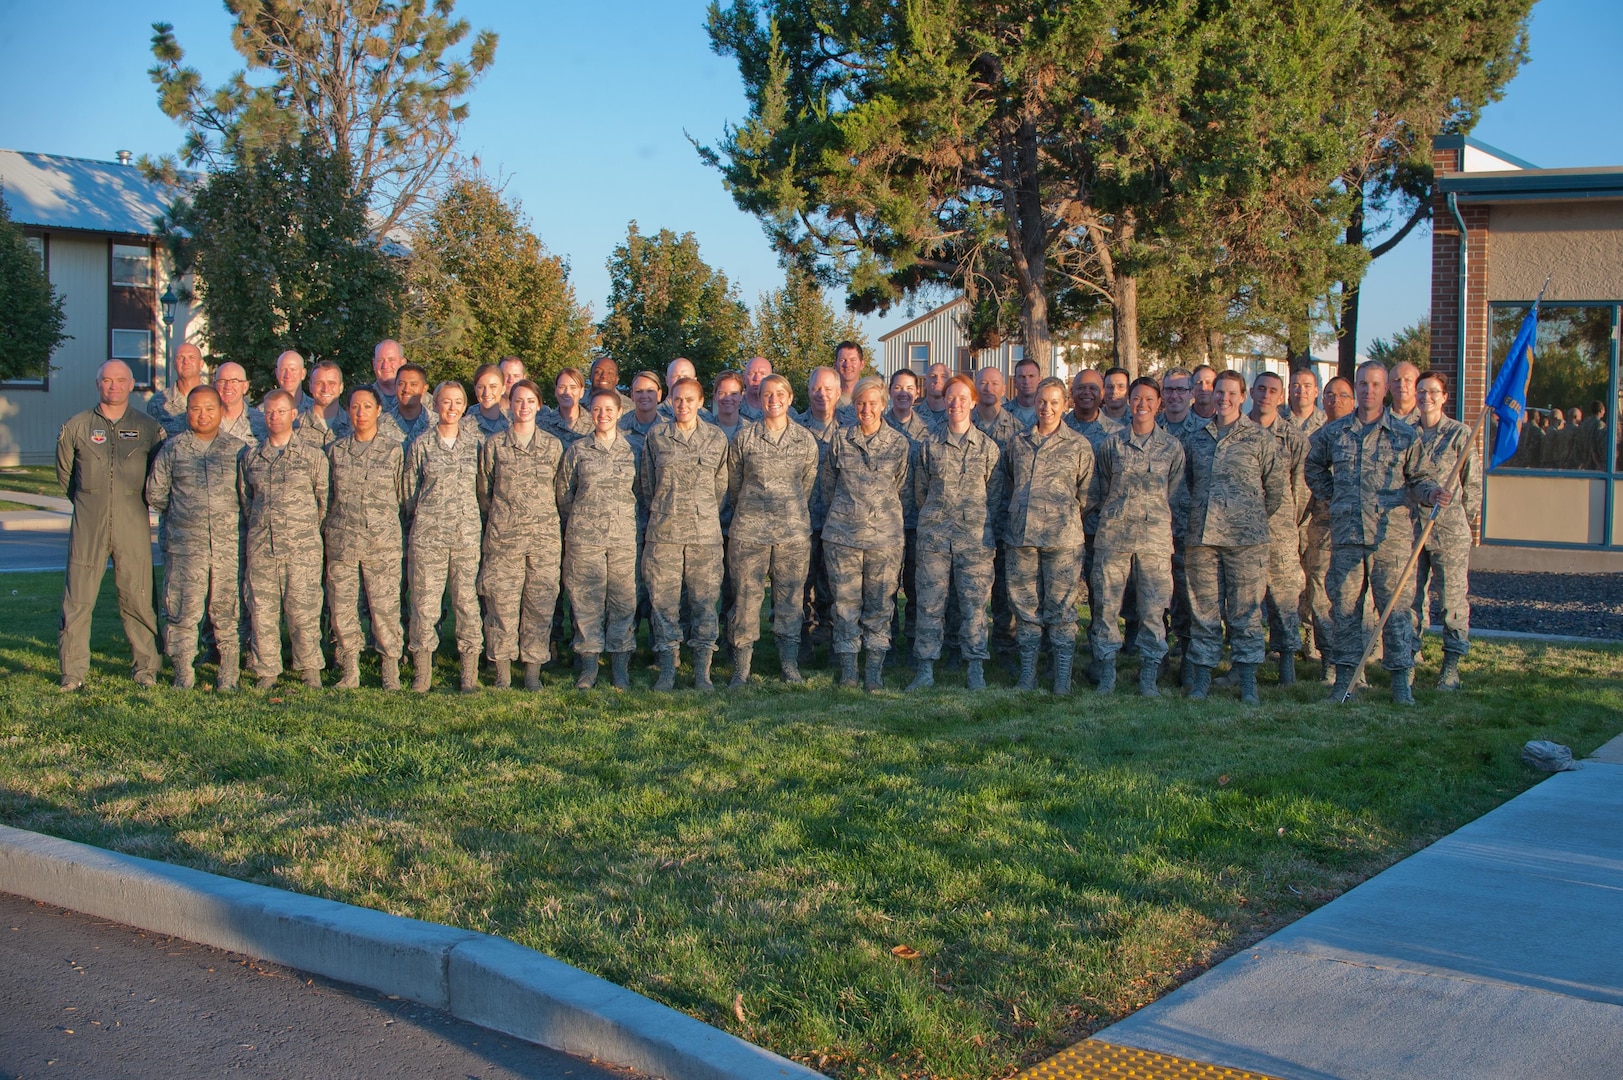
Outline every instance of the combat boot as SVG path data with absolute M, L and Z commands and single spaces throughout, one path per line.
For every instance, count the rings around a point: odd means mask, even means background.
M 1335 676 L 1334 684 L 1326 699 L 1335 703 L 1351 698 L 1355 680 L 1355 668 L 1351 665 L 1333 665 Z
M 934 684 L 933 673 L 934 661 L 927 659 L 917 659 L 915 662 L 916 668 L 914 677 L 906 688 L 907 693 L 933 688 Z
M 1282 651 L 1280 655 L 1278 684 L 1283 687 L 1293 685 L 1296 681 L 1295 653 L 1288 651 Z
M 341 670 L 341 677 L 335 684 L 335 688 L 344 689 L 354 689 L 359 687 L 358 654 L 354 651 L 344 651 L 339 653 L 338 660 Z
M 859 685 L 859 678 L 857 668 L 857 655 L 853 652 L 847 653 L 838 653 L 840 668 L 839 687 L 848 689 L 855 688 Z
M 1394 704 L 1412 706 L 1415 702 L 1412 691 L 1412 683 L 1414 672 L 1414 668 L 1405 668 L 1392 672 L 1391 678 L 1391 691 Z
M 493 660 L 494 676 L 494 687 L 498 689 L 511 689 L 511 660 L 506 658 Z
M 239 681 L 240 654 L 235 650 L 221 649 L 215 689 L 223 691 L 234 691 L 238 689 Z
M 1098 662 L 1095 669 L 1097 677 L 1096 693 L 1100 695 L 1112 695 L 1115 689 L 1117 680 L 1117 670 L 1114 658 L 1110 660 Z
M 538 662 L 527 662 L 525 666 L 524 679 L 524 687 L 526 691 L 538 691 L 541 687 L 541 670 L 542 664 Z
M 1188 665 L 1186 660 L 1186 666 L 1192 666 L 1192 674 L 1188 694 L 1190 700 L 1205 701 L 1209 696 L 1212 684 L 1212 667 L 1203 665 Z
M 734 653 L 734 671 L 729 684 L 729 689 L 742 689 L 748 686 L 751 674 L 753 655 L 753 645 L 735 646 Z
M 1186 692 L 1192 690 L 1195 678 L 1195 670 L 1198 666 L 1185 654 L 1180 660 L 1180 668 L 1179 681 L 1180 685 Z
M 460 692 L 467 694 L 476 693 L 479 689 L 478 669 L 479 665 L 479 653 L 476 651 L 460 652 Z
M 307 688 L 316 689 L 322 688 L 321 673 L 320 669 L 316 668 L 305 669 L 302 673 L 302 679 L 303 683 Z
M 612 686 L 618 690 L 629 690 L 629 665 L 631 654 L 628 650 L 611 654 L 611 676 Z
M 800 649 L 800 639 L 788 637 L 776 637 L 776 644 L 780 660 L 780 672 L 785 683 L 799 685 L 804 683 L 804 679 L 799 669 L 798 660 Z
M 702 691 L 713 691 L 714 687 L 711 678 L 711 670 L 714 648 L 694 648 L 693 657 L 694 679 L 694 689 Z
M 674 691 L 677 660 L 677 654 L 676 647 L 658 651 L 659 674 L 652 688 L 656 691 Z
M 875 692 L 884 689 L 883 673 L 887 650 L 875 650 L 871 648 L 867 650 L 865 671 L 864 688 L 867 692 Z
M 257 677 L 255 683 L 255 690 L 262 692 L 268 692 L 274 690 L 277 684 L 278 676 L 271 675 Z
M 1148 660 L 1143 660 L 1140 667 L 1138 682 L 1140 695 L 1146 697 L 1158 697 L 1159 693 L 1157 685 L 1160 665 L 1160 661 Z
M 195 684 L 195 671 L 192 663 L 177 663 L 174 668 L 173 685 L 174 689 L 191 690 Z
M 815 653 L 815 644 L 809 637 L 796 640 L 796 666 L 809 666 L 814 663 Z M 782 653 L 780 648 L 780 657 L 787 654 Z
M 399 672 L 399 658 L 392 656 L 382 656 L 380 663 L 381 685 L 384 690 L 398 691 L 400 687 Z
M 1261 705 L 1257 681 L 1257 663 L 1234 664 L 1240 690 L 1240 700 L 1244 703 L 1252 705 Z
M 983 661 L 979 660 L 969 660 L 966 665 L 966 689 L 973 691 L 984 690 L 986 686 Z
M 579 690 L 589 690 L 595 687 L 599 671 L 600 656 L 596 653 L 581 653 L 579 657 L 580 665 L 580 672 L 574 687 Z
M 432 686 L 433 672 L 433 652 L 429 650 L 414 650 L 412 654 L 414 674 L 411 688 L 413 692 L 421 694 L 429 692 Z
M 1324 685 L 1334 685 L 1337 677 L 1337 665 L 1326 658 L 1321 661 L 1321 667 L 1320 682 Z
M 1017 690 L 1030 691 L 1037 689 L 1037 666 L 1039 646 L 1034 643 L 1030 645 L 1022 645 L 1018 655 L 1019 660 Z M 1057 684 L 1058 666 L 1056 657 L 1056 693 L 1060 692 Z M 1069 673 L 1069 666 L 1067 665 L 1067 680 Z
M 1443 655 L 1443 662 L 1436 688 L 1443 691 L 1456 691 L 1460 689 L 1461 683 L 1459 672 L 1459 664 L 1460 654 L 1446 651 Z

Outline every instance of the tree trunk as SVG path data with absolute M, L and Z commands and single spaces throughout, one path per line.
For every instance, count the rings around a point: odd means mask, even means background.
M 1206 363 L 1215 369 L 1220 371 L 1226 368 L 1225 355 L 1225 336 L 1222 330 L 1215 329 L 1207 330 L 1205 343 L 1206 353 Z
M 1049 324 L 1047 299 L 1041 288 L 1023 289 L 1020 321 L 1022 330 L 1024 357 L 1036 361 L 1045 377 L 1053 374 L 1053 344 Z
M 1113 314 L 1112 319 L 1115 364 L 1127 370 L 1130 381 L 1139 377 L 1139 367 L 1137 326 L 1137 275 L 1124 272 L 1118 261 L 1112 289 Z M 1127 253 L 1132 247 L 1136 225 L 1134 216 L 1129 212 L 1122 212 L 1114 231 L 1118 257 Z
M 1360 284 L 1358 280 L 1341 282 L 1341 311 L 1338 344 L 1338 375 L 1351 381 L 1357 365 L 1357 342 Z M 1344 241 L 1348 246 L 1365 244 L 1363 184 L 1348 182 L 1354 201 L 1345 232 Z
M 1296 370 L 1312 364 L 1311 348 L 1312 316 L 1309 310 L 1303 309 L 1287 321 L 1287 360 L 1290 370 Z

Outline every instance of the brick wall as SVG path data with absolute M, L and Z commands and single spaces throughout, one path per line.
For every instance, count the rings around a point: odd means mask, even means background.
M 1434 195 L 1430 367 L 1449 373 L 1461 390 L 1450 405 L 1450 413 L 1470 423 L 1487 391 L 1489 332 L 1486 286 L 1490 236 L 1490 208 L 1483 206 L 1467 206 L 1459 208 L 1468 233 L 1468 279 L 1465 317 L 1467 333 L 1463 367 L 1459 353 L 1459 229 L 1442 193 Z M 1434 173 L 1439 178 L 1459 170 L 1460 150 L 1433 149 Z

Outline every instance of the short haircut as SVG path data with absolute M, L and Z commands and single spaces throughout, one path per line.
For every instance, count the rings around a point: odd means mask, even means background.
M 376 406 L 381 408 L 381 401 L 378 391 L 370 384 L 358 386 L 352 389 L 349 394 L 347 403 L 353 403 L 354 399 L 357 394 L 364 394 L 370 396 Z
M 342 377 L 342 368 L 338 363 L 332 360 L 320 360 L 311 367 L 310 372 L 312 376 L 317 373 L 328 370 L 335 371 Z
M 825 374 L 833 378 L 838 382 L 839 378 L 838 372 L 834 368 L 827 366 L 817 366 L 812 369 L 808 375 L 808 390 L 814 385 L 819 375 Z
M 1185 368 L 1181 367 L 1174 367 L 1163 373 L 1162 380 L 1163 386 L 1165 381 L 1174 378 L 1193 378 L 1192 372 Z
M 588 396 L 588 408 L 600 398 L 606 398 L 613 402 L 618 410 L 622 405 L 619 393 L 616 389 L 605 387 L 597 387 Z
M 463 395 L 464 404 L 468 399 L 468 395 L 465 387 L 457 380 L 444 380 L 435 386 L 431 398 L 434 400 L 438 400 L 440 393 L 445 390 L 455 388 Z
M 1363 373 L 1367 370 L 1379 370 L 1384 378 L 1388 373 L 1388 368 L 1381 361 L 1371 359 L 1358 364 L 1355 370 L 1355 378 Z
M 497 363 L 498 368 L 509 363 L 517 363 L 521 369 L 528 369 L 521 357 L 512 354 L 508 354 L 501 357 Z
M 1234 382 L 1239 384 L 1242 394 L 1245 393 L 1248 388 L 1246 379 L 1239 372 L 1231 370 L 1225 370 L 1217 374 L 1214 383 L 1214 389 L 1216 383 L 1226 381 Z
M 538 403 L 543 402 L 542 392 L 535 382 L 526 377 L 515 381 L 513 385 L 509 388 L 509 396 L 514 391 L 521 389 L 525 389 L 534 394 Z
M 194 397 L 200 394 L 205 394 L 213 397 L 218 404 L 220 401 L 218 391 L 213 387 L 209 385 L 200 383 L 199 385 L 192 388 L 187 395 L 187 399 L 188 405 Z
M 1276 373 L 1271 371 L 1264 371 L 1259 373 L 1253 381 L 1253 383 L 1264 378 L 1269 378 L 1279 382 L 1282 390 L 1285 385 L 1285 381 L 1283 377 Z
M 855 349 L 860 359 L 865 358 L 865 354 L 860 344 L 850 340 L 843 340 L 834 347 L 833 356 L 837 359 L 842 351 L 849 349 Z
M 1119 374 L 1125 378 L 1130 378 L 1129 373 L 1126 369 L 1119 366 L 1111 366 L 1102 373 L 1107 382 L 1110 376 Z
M 1148 388 L 1154 392 L 1159 400 L 1162 396 L 1162 392 L 1160 384 L 1152 377 L 1148 376 L 1142 376 L 1130 382 L 1129 391 L 1129 396 L 1133 390 L 1142 387 Z
M 1319 378 L 1315 369 L 1310 366 L 1305 366 L 1294 369 L 1291 373 L 1292 378 L 1300 374 L 1307 374 L 1312 378 L 1316 386 L 1319 384 Z
M 1202 370 L 1213 372 L 1214 376 L 1217 373 L 1215 367 L 1209 364 L 1203 363 L 1191 369 L 1191 378 L 1196 377 Z
M 1017 371 L 1022 367 L 1028 365 L 1037 368 L 1040 373 L 1041 365 L 1035 360 L 1029 357 L 1024 357 L 1014 365 L 1014 370 Z
M 970 394 L 973 402 L 978 396 L 978 390 L 970 376 L 963 373 L 952 375 L 943 389 L 943 395 L 955 385 L 960 385 L 966 388 Z
M 630 381 L 629 386 L 634 390 L 638 379 L 645 379 L 652 382 L 660 400 L 663 400 L 665 392 L 663 381 L 657 372 L 649 370 L 641 370 L 634 374 Z
M 1036 391 L 1039 396 L 1045 388 L 1053 387 L 1059 389 L 1063 398 L 1068 397 L 1068 389 L 1063 380 L 1053 376 L 1050 376 L 1043 379 L 1039 384 Z
M 413 373 L 421 377 L 426 385 L 428 381 L 427 371 L 421 366 L 414 363 L 406 363 L 397 369 L 396 376 L 397 383 L 400 377 L 409 373 Z
M 871 390 L 875 390 L 879 392 L 882 398 L 886 396 L 886 386 L 882 379 L 874 376 L 867 376 L 858 380 L 851 393 L 851 400 L 853 405 L 865 394 Z
M 1353 393 L 1353 388 L 1351 382 L 1347 379 L 1338 375 L 1328 379 L 1324 385 L 1324 389 L 1327 393 L 1330 387 L 1338 383 L 1345 387 L 1348 393 Z
M 719 395 L 722 383 L 729 381 L 736 382 L 740 390 L 746 389 L 746 383 L 742 374 L 733 370 L 724 370 L 715 377 L 712 384 L 712 394 Z
M 275 388 L 266 394 L 261 403 L 261 408 L 267 408 L 273 400 L 278 398 L 285 399 L 290 407 L 294 407 L 296 404 L 292 395 L 287 391 L 280 388 Z

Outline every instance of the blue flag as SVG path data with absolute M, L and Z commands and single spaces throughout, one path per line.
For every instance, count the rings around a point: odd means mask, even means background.
M 1539 305 L 1536 301 L 1523 320 L 1507 356 L 1486 398 L 1486 407 L 1493 410 L 1497 418 L 1496 433 L 1488 470 L 1496 468 L 1511 458 L 1518 449 L 1521 422 L 1525 409 L 1526 395 L 1533 363 Z

